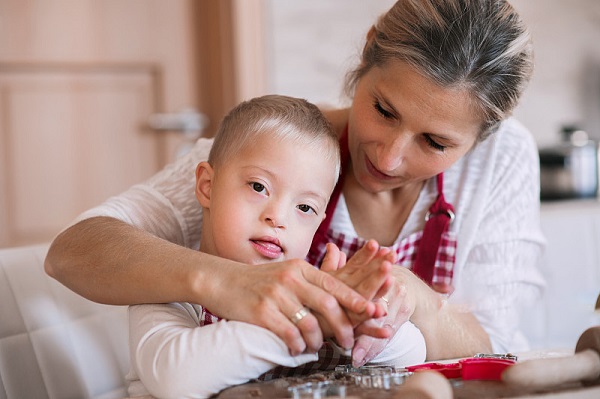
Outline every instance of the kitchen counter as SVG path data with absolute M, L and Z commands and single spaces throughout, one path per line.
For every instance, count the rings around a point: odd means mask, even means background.
M 459 379 L 448 380 L 452 383 L 453 398 L 459 399 L 504 398 L 539 399 L 563 399 L 572 398 L 577 399 L 600 398 L 600 386 L 590 387 L 585 387 L 578 383 L 564 385 L 556 389 L 543 391 L 529 391 L 509 386 L 499 381 L 463 381 Z M 246 384 L 226 389 L 219 394 L 215 399 L 247 399 L 255 397 L 268 398 L 290 398 L 287 387 L 299 383 L 298 378 L 292 378 L 267 382 Z M 347 383 L 346 397 L 354 399 L 367 398 L 390 399 L 400 397 L 401 386 L 393 386 L 388 390 L 373 388 L 360 388 Z M 549 358 L 572 355 L 573 350 L 561 349 L 559 350 L 543 350 L 526 352 L 518 354 L 519 362 L 532 359 Z M 446 362 L 453 363 L 459 359 L 454 359 Z M 310 398 L 310 394 L 302 397 Z
M 564 347 L 573 348 L 581 333 L 587 328 L 594 325 L 600 325 L 600 314 L 593 311 L 600 289 L 600 201 L 593 199 L 572 200 L 542 202 L 540 215 L 542 231 L 548 243 L 539 265 L 541 272 L 548 283 L 540 299 L 524 312 L 521 324 L 533 349 Z

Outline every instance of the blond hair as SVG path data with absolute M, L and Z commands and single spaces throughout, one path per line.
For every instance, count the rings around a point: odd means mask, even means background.
M 369 33 L 362 53 L 360 65 L 347 75 L 346 90 L 351 96 L 361 77 L 374 67 L 382 67 L 387 61 L 398 60 L 408 63 L 424 76 L 442 87 L 455 87 L 467 90 L 476 109 L 483 119 L 479 137 L 482 141 L 497 129 L 501 121 L 510 115 L 530 78 L 533 67 L 533 52 L 529 33 L 513 7 L 506 0 L 398 0 L 389 11 L 381 16 Z
M 338 138 L 329 122 L 315 105 L 303 99 L 279 95 L 267 95 L 242 102 L 231 110 L 223 119 L 216 134 L 209 156 L 208 161 L 213 167 L 217 167 L 238 153 L 247 146 L 253 146 L 256 138 L 262 135 L 268 135 L 274 140 L 289 140 L 300 145 L 306 145 L 314 148 L 315 156 L 322 156 L 333 161 L 336 165 L 334 172 L 337 179 L 340 172 L 340 154 Z

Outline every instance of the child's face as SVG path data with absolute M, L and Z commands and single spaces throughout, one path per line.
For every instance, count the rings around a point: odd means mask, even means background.
M 201 250 L 219 256 L 250 264 L 256 264 L 295 258 L 304 258 L 309 250 L 314 234 L 325 215 L 326 206 L 335 184 L 334 162 L 320 155 L 314 146 L 309 147 L 284 141 L 272 141 L 263 136 L 252 147 L 246 149 L 214 170 L 206 163 L 200 163 L 197 172 L 197 196 L 204 209 Z

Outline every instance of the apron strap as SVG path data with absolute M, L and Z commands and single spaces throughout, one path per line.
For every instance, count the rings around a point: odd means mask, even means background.
M 448 293 L 452 291 L 452 287 L 444 283 L 433 283 L 433 275 L 434 267 L 441 241 L 443 233 L 446 232 L 450 223 L 454 218 L 454 209 L 452 205 L 445 201 L 443 190 L 443 173 L 437 174 L 437 181 L 438 195 L 436 200 L 429 209 L 425 217 L 426 221 L 422 236 L 413 266 L 413 272 L 429 285 L 434 287 L 437 292 Z
M 333 191 L 326 209 L 326 216 L 315 233 L 311 246 L 311 251 L 317 250 L 321 243 L 328 243 L 327 234 L 331 221 L 342 191 L 345 175 L 345 170 L 348 164 L 349 160 L 348 135 L 347 125 L 340 138 L 340 152 L 341 160 L 340 175 L 337 183 Z

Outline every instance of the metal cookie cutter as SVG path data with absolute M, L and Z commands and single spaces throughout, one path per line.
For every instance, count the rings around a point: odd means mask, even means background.
M 510 353 L 502 354 L 490 354 L 478 353 L 473 356 L 475 358 L 493 358 L 497 359 L 514 360 L 515 362 L 519 359 L 518 358 L 517 356 Z
M 359 368 L 355 368 L 351 366 L 347 365 L 345 366 L 337 366 L 335 370 L 337 374 L 343 375 L 351 380 L 353 384 L 362 388 L 370 388 L 388 390 L 395 386 L 401 385 L 409 375 L 413 374 L 405 369 L 397 370 L 393 367 L 387 366 L 363 366 Z
M 330 397 L 335 397 L 341 399 L 346 398 L 346 386 L 342 384 L 336 383 L 329 381 L 320 381 L 318 382 L 311 382 L 294 386 L 288 388 L 288 391 L 294 399 L 318 399 Z

